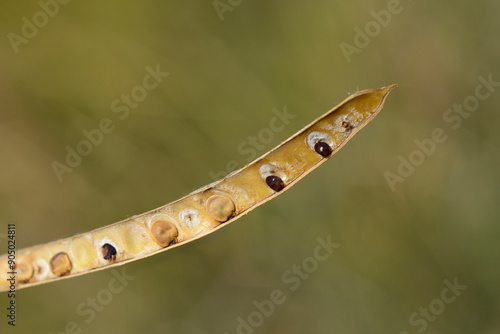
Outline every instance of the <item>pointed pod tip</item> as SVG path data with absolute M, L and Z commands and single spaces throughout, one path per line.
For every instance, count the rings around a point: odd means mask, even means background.
M 388 85 L 384 87 L 380 88 L 380 90 L 385 91 L 383 92 L 388 93 L 390 92 L 394 89 L 398 87 L 398 84 L 392 84 Z
M 382 87 L 377 90 L 382 97 L 382 103 L 384 103 L 389 94 L 393 90 L 398 87 L 398 84 L 391 84 L 384 87 Z

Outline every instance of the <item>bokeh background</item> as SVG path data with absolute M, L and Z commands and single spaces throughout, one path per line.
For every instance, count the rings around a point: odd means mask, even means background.
M 238 318 L 247 319 L 256 309 L 254 301 L 268 300 L 273 289 L 283 290 L 286 298 L 261 325 L 239 333 L 500 333 L 499 171 L 499 87 L 455 130 L 443 120 L 444 112 L 476 92 L 479 75 L 500 82 L 499 1 L 400 1 L 399 12 L 348 62 L 340 47 L 341 43 L 355 44 L 355 26 L 363 30 L 374 18 L 371 11 L 387 10 L 395 1 L 235 1 L 221 0 L 229 9 L 219 16 L 212 1 L 112 1 L 74 1 L 60 5 L 57 13 L 16 51 L 7 34 L 22 34 L 23 16 L 32 22 L 41 5 L 36 1 L 1 1 L 0 122 L 0 188 L 1 254 L 6 252 L 7 223 L 16 223 L 18 247 L 26 247 L 87 231 L 161 206 L 215 180 L 209 172 L 221 174 L 232 159 L 241 167 L 250 161 L 237 147 L 269 126 L 275 108 L 296 116 L 257 153 L 264 153 L 357 90 L 399 83 L 380 115 L 331 160 L 286 193 L 216 233 L 182 247 L 124 266 L 134 279 L 88 322 L 76 309 L 105 288 L 114 276 L 111 270 L 19 291 L 16 329 L 6 325 L 7 294 L 0 295 L 1 321 L 3 333 L 238 333 Z M 101 119 L 111 118 L 116 128 L 60 183 L 51 165 L 55 161 L 64 163 L 67 145 L 73 148 L 84 138 L 82 131 L 97 128 Z M 383 173 L 397 173 L 399 155 L 407 158 L 417 147 L 414 141 L 429 138 L 434 128 L 442 128 L 448 138 L 392 192 Z M 123 121 L 110 109 L 113 101 L 142 83 L 148 65 L 170 73 Z M 318 239 L 329 237 L 341 246 L 292 292 L 282 275 L 312 255 Z M 433 318 L 411 324 L 409 318 L 421 308 L 438 307 L 445 280 L 468 287 Z M 75 321 L 76 329 L 65 327 Z

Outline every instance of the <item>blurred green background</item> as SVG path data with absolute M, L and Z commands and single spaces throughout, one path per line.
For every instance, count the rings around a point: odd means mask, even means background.
M 221 173 L 232 159 L 241 167 L 250 161 L 237 147 L 269 126 L 275 108 L 296 116 L 257 153 L 266 152 L 355 91 L 398 83 L 381 114 L 336 156 L 288 192 L 218 232 L 190 244 L 123 267 L 134 279 L 90 320 L 76 311 L 91 298 L 102 297 L 113 275 L 111 270 L 19 291 L 16 329 L 6 325 L 7 294 L 0 295 L 2 333 L 238 333 L 238 319 L 255 316 L 255 301 L 269 300 L 272 290 L 281 289 L 287 299 L 257 325 L 239 333 L 500 333 L 499 166 L 499 87 L 455 130 L 442 118 L 446 111 L 475 93 L 480 75 L 500 82 L 499 1 L 401 1 L 396 14 L 377 32 L 372 12 L 390 9 L 394 1 L 234 1 L 222 0 L 230 8 L 219 16 L 212 1 L 70 1 L 44 23 L 38 1 L 2 2 L 0 81 L 0 220 L 6 232 L 8 223 L 16 223 L 18 247 L 25 247 L 88 231 L 166 204 L 214 180 L 210 173 Z M 65 161 L 67 145 L 73 148 L 85 138 L 81 131 L 96 129 L 103 118 L 111 119 L 116 128 L 59 183 L 51 163 Z M 383 173 L 397 173 L 400 155 L 407 159 L 417 147 L 414 141 L 429 138 L 434 128 L 442 128 L 448 139 L 392 191 Z M 111 109 L 112 102 L 141 84 L 147 68 L 158 66 L 170 75 L 122 120 Z M 292 292 L 282 275 L 312 255 L 320 237 L 329 237 L 341 246 Z M 341 42 L 355 46 L 355 26 L 364 31 L 366 25 L 374 29 L 369 44 L 351 55 L 350 64 L 340 49 Z M 33 37 L 14 47 L 11 33 L 22 36 L 23 16 L 32 23 L 34 14 L 41 25 Z M 440 302 L 442 289 L 455 280 L 467 287 L 452 303 Z M 427 319 L 418 312 L 432 306 Z M 6 253 L 5 238 L 0 245 Z

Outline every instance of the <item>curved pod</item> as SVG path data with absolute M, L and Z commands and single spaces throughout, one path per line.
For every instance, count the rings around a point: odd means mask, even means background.
M 7 254 L 0 256 L 0 291 L 10 290 L 9 278 L 16 272 L 15 284 L 17 289 L 81 275 L 87 273 L 108 268 L 144 258 L 200 238 L 224 226 L 285 191 L 340 150 L 356 133 L 370 122 L 380 112 L 388 95 L 398 85 L 391 85 L 378 89 L 369 89 L 353 94 L 337 106 L 302 129 L 286 141 L 241 169 L 232 173 L 220 180 L 197 190 L 176 201 L 156 209 L 111 225 L 68 238 L 19 250 L 16 254 L 15 266 L 9 265 Z

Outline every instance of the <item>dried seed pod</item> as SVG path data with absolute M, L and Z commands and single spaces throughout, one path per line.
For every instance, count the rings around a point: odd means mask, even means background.
M 372 120 L 380 112 L 388 95 L 397 85 L 392 85 L 378 89 L 372 89 L 359 92 L 349 97 L 340 104 L 302 129 L 289 139 L 241 169 L 176 201 L 155 210 L 79 235 L 24 249 L 18 250 L 19 259 L 29 259 L 29 263 L 20 260 L 18 268 L 20 273 L 19 288 L 32 286 L 79 275 L 137 260 L 183 244 L 201 237 L 229 224 L 258 206 L 272 199 L 290 188 L 310 172 L 325 162 L 343 147 L 352 137 Z M 9 290 L 8 273 L 8 258 L 6 253 L 0 257 L 0 291 Z M 212 196 L 206 198 L 208 190 Z

